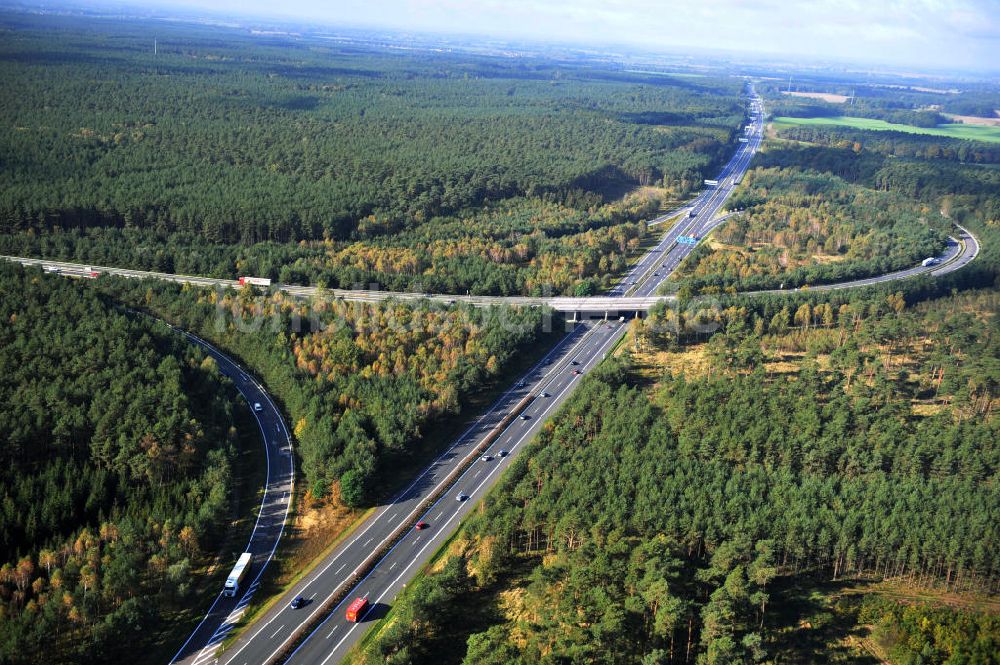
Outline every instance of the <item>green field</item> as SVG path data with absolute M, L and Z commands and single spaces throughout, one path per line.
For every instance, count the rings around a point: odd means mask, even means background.
M 939 125 L 933 128 L 925 128 L 909 125 L 889 123 L 883 120 L 843 116 L 806 118 L 788 117 L 775 117 L 773 121 L 776 125 L 792 126 L 797 125 L 835 125 L 846 126 L 858 129 L 884 131 L 896 131 L 917 134 L 924 134 L 947 137 L 992 142 L 1000 142 L 1000 128 L 996 127 L 977 126 L 956 123 Z

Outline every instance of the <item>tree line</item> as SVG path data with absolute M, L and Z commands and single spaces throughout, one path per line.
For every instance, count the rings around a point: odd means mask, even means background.
M 100 285 L 114 299 L 149 312 L 209 340 L 241 360 L 260 377 L 290 417 L 305 483 L 314 497 L 333 495 L 351 506 L 366 505 L 384 491 L 384 471 L 411 462 L 422 449 L 422 439 L 435 422 L 458 414 L 472 395 L 504 370 L 515 355 L 543 340 L 545 314 L 538 309 L 497 307 L 486 309 L 398 303 L 347 303 L 321 295 L 312 302 L 303 302 L 280 292 L 258 293 L 248 286 L 238 291 L 203 290 L 167 283 L 103 278 Z
M 211 358 L 146 321 L 130 317 L 79 283 L 5 263 L 0 268 L 0 414 L 4 436 L 0 468 L 0 662 L 105 662 L 125 657 L 125 649 L 146 643 L 173 609 L 192 600 L 191 572 L 220 547 L 229 526 L 235 445 L 233 393 Z
M 916 586 L 988 593 L 998 590 L 998 434 L 994 408 L 999 392 L 996 292 L 986 291 L 913 305 L 900 298 L 856 294 L 830 323 L 801 307 L 774 331 L 734 319 L 707 343 L 692 336 L 680 349 L 702 348 L 712 360 L 710 372 L 658 374 L 654 384 L 629 355 L 671 348 L 677 340 L 648 338 L 639 324 L 632 338 L 638 346 L 594 370 L 564 408 L 510 468 L 479 511 L 466 522 L 444 561 L 399 603 L 391 619 L 357 657 L 359 662 L 414 662 L 517 663 L 582 660 L 625 663 L 760 662 L 777 636 L 769 631 L 771 590 L 775 577 L 897 579 Z M 979 653 L 996 638 L 995 629 L 984 638 L 966 632 L 952 652 Z M 791 375 L 779 366 L 804 349 Z M 915 401 L 932 401 L 934 410 L 914 410 Z
M 199 252 L 214 256 L 218 246 L 228 246 L 228 277 L 236 248 L 260 243 L 367 240 L 418 228 L 436 218 L 465 215 L 470 208 L 515 197 L 557 201 L 586 212 L 624 188 L 653 184 L 683 197 L 731 154 L 743 112 L 737 83 L 711 79 L 695 82 L 545 64 L 482 63 L 471 55 L 396 55 L 320 43 L 273 43 L 222 30 L 208 35 L 198 28 L 168 30 L 154 59 L 146 48 L 148 31 L 141 22 L 124 22 L 111 28 L 96 21 L 83 28 L 61 25 L 60 19 L 40 17 L 14 29 L 18 39 L 4 41 L 0 76 L 20 92 L 1 101 L 0 150 L 16 157 L 0 172 L 0 233 L 17 236 L 73 231 L 59 241 L 102 237 L 102 231 L 144 229 L 144 249 L 124 258 L 181 261 L 181 245 L 197 242 Z

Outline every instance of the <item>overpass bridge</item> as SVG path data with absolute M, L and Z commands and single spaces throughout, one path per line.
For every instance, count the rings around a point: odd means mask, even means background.
M 329 289 L 313 286 L 274 284 L 270 287 L 301 299 L 325 298 L 356 302 L 376 303 L 386 301 L 409 302 L 425 300 L 433 304 L 448 305 L 464 303 L 479 307 L 488 307 L 498 305 L 515 305 L 533 307 L 548 307 L 555 311 L 568 314 L 593 315 L 645 312 L 662 300 L 672 300 L 675 296 L 640 296 L 622 297 L 604 296 L 582 297 L 550 296 L 496 296 L 450 295 L 372 290 Z M 240 289 L 239 281 L 232 280 L 102 266 L 24 257 L 0 256 L 1 259 L 27 266 L 40 266 L 49 271 L 73 277 L 88 278 L 105 274 L 137 279 L 154 279 L 206 287 Z

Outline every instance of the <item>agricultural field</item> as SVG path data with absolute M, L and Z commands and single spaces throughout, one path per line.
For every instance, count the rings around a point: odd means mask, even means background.
M 940 124 L 935 127 L 919 127 L 910 125 L 891 123 L 877 119 L 844 116 L 804 118 L 781 116 L 773 119 L 772 124 L 776 130 L 788 126 L 834 125 L 866 130 L 902 132 L 916 134 L 923 134 L 942 137 L 966 139 L 978 141 L 1000 142 L 1000 128 L 959 123 L 950 123 Z

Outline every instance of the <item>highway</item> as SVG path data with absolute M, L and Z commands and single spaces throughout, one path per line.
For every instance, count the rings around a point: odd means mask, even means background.
M 724 220 L 718 214 L 763 140 L 763 114 L 759 98 L 753 97 L 750 133 L 717 177 L 717 181 L 685 208 L 683 215 L 607 295 L 590 298 L 500 298 L 435 295 L 430 299 L 445 303 L 547 305 L 559 311 L 609 314 L 608 321 L 584 319 L 539 362 L 405 489 L 376 510 L 366 522 L 220 654 L 216 649 L 250 599 L 217 599 L 203 623 L 178 653 L 174 661 L 199 665 L 212 662 L 241 664 L 279 662 L 325 664 L 340 661 L 373 621 L 381 617 L 401 589 L 489 488 L 526 442 L 558 408 L 588 371 L 600 362 L 625 332 L 625 320 L 610 313 L 643 311 L 669 296 L 656 296 L 663 283 L 702 238 Z M 950 245 L 941 264 L 848 283 L 811 288 L 815 290 L 861 286 L 928 272 L 935 275 L 955 270 L 974 259 L 979 250 L 977 241 L 962 228 L 962 236 Z M 12 261 L 135 277 L 150 277 L 210 286 L 238 287 L 237 282 L 4 256 Z M 330 296 L 363 301 L 425 298 L 425 294 L 328 290 Z M 345 621 L 343 607 L 355 597 L 368 597 L 373 607 L 357 624 Z M 269 456 L 274 445 L 286 456 L 289 436 L 275 409 L 273 423 L 283 442 L 269 441 Z M 315 287 L 278 286 L 293 295 L 307 297 L 318 295 Z M 276 520 L 280 511 L 267 499 L 285 491 L 271 492 L 270 485 L 262 513 Z M 285 512 L 292 481 L 291 456 L 287 456 L 287 492 L 283 504 Z M 271 403 L 258 384 L 248 398 Z M 306 599 L 305 607 L 290 609 L 288 602 L 297 595 Z M 676 216 L 676 212 L 652 221 L 654 225 Z M 427 529 L 413 529 L 418 520 L 428 523 Z M 266 442 L 269 426 L 262 424 Z
M 220 564 L 228 572 L 241 552 L 251 552 L 253 556 L 247 580 L 234 598 L 223 596 L 221 583 L 216 597 L 203 618 L 172 659 L 170 663 L 208 663 L 217 644 L 225 638 L 253 597 L 280 541 L 291 505 L 294 485 L 294 459 L 287 427 L 277 407 L 259 382 L 230 358 L 201 338 L 162 322 L 201 348 L 215 360 L 220 371 L 230 379 L 250 406 L 260 430 L 266 459 L 266 477 L 264 489 L 253 530 L 248 543 L 230 559 L 224 556 Z M 255 404 L 260 404 L 260 410 L 256 411 Z
M 405 490 L 377 510 L 364 527 L 336 550 L 220 655 L 219 662 L 234 665 L 281 662 L 325 665 L 340 661 L 371 624 L 383 615 L 395 597 L 490 487 L 523 446 L 568 397 L 585 374 L 598 364 L 627 330 L 625 319 L 583 320 L 565 338 Z M 742 145 L 718 177 L 719 185 L 696 199 L 691 208 L 696 214 L 673 226 L 606 297 L 621 303 L 627 295 L 648 299 L 695 245 L 677 243 L 678 237 L 707 229 L 733 187 L 733 179 L 742 175 L 761 141 L 763 113 L 756 109 L 748 142 Z M 368 597 L 371 607 L 359 623 L 347 622 L 343 610 L 356 597 Z M 308 602 L 303 608 L 291 609 L 289 602 L 300 595 Z M 424 529 L 415 529 L 417 521 L 429 525 Z

